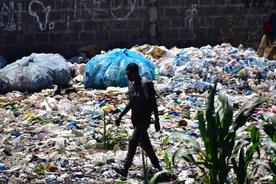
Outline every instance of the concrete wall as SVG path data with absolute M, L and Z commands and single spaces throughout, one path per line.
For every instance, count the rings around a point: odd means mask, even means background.
M 67 58 L 75 56 L 77 49 L 86 45 L 94 43 L 99 43 L 99 50 L 109 50 L 117 47 L 122 48 L 130 48 L 136 44 L 140 45 L 145 43 L 163 45 L 169 48 L 176 46 L 181 48 L 191 46 L 195 46 L 199 47 L 209 44 L 213 46 L 225 42 L 230 42 L 233 46 L 237 46 L 241 43 L 249 47 L 256 47 L 258 45 L 262 35 L 262 25 L 275 7 L 275 0 L 0 0 L 0 55 L 4 56 L 10 63 L 34 52 L 42 52 L 59 53 Z

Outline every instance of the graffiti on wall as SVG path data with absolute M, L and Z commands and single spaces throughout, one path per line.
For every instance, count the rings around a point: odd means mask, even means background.
M 191 7 L 188 8 L 190 9 L 186 10 L 185 15 L 186 13 L 186 23 L 188 23 L 189 31 L 189 35 L 190 37 L 195 39 L 194 28 L 194 20 L 198 15 L 198 10 L 196 8 L 196 4 L 192 4 Z
M 62 7 L 59 11 L 61 12 L 61 22 L 65 23 L 68 30 L 70 26 L 69 22 L 72 20 L 80 20 L 84 18 L 84 13 L 87 19 L 87 13 L 90 17 L 90 20 L 97 21 L 105 19 L 112 18 L 119 21 L 127 19 L 135 10 L 137 6 L 144 6 L 144 0 L 73 0 L 73 3 L 68 3 L 68 1 L 60 0 L 55 0 L 53 4 L 58 7 Z M 16 3 L 12 1 L 0 3 L 0 28 L 3 27 L 5 31 L 16 31 L 14 30 L 22 31 L 22 11 L 23 3 Z M 39 0 L 33 0 L 25 7 L 28 7 L 28 14 L 34 18 L 38 25 L 39 30 L 44 31 L 53 30 L 55 26 L 55 22 L 51 21 L 50 19 L 52 8 L 51 6 Z M 70 15 L 73 9 L 73 16 Z
M 1 3 L 0 1 L 0 27 L 4 27 L 4 30 L 9 31 L 22 30 L 22 18 L 21 13 L 22 15 L 22 3 L 16 3 L 16 4 L 13 2 L 5 3 Z
M 270 3 L 270 1 L 266 0 L 245 0 L 245 8 L 264 8 L 270 6 L 271 6 Z M 276 0 L 273 0 L 273 7 L 275 10 Z
M 129 17 L 130 14 L 134 11 L 136 3 L 137 3 L 137 0 L 132 0 L 128 1 L 122 0 L 111 0 L 110 6 L 110 10 L 111 14 L 114 18 L 118 20 L 122 20 L 128 17 Z M 126 6 L 130 10 L 125 13 L 123 13 L 123 4 L 126 3 L 127 3 Z M 143 0 L 142 1 L 142 5 L 144 4 Z
M 50 22 L 49 15 L 51 10 L 51 6 L 49 6 L 45 7 L 43 3 L 38 0 L 32 0 L 29 5 L 28 8 L 29 14 L 35 18 L 39 26 L 39 29 L 42 31 L 55 29 L 54 28 L 55 23 L 54 22 Z
M 144 4 L 144 0 L 140 0 L 138 3 L 138 0 L 75 0 L 74 7 L 74 17 L 75 19 L 82 18 L 82 12 L 76 10 L 81 9 L 85 9 L 83 10 L 91 15 L 91 20 L 103 19 L 108 18 L 109 14 L 116 20 L 123 20 L 127 18 L 134 12 L 135 8 L 136 7 L 140 5 L 143 6 Z M 88 7 L 88 4 L 93 4 L 93 7 Z M 57 0 L 55 1 L 59 1 L 60 4 L 64 1 L 62 0 Z
M 61 8 L 60 12 L 62 12 L 60 21 L 66 26 L 67 30 L 69 30 L 70 26 L 70 21 L 73 20 L 80 20 L 84 19 L 84 13 L 85 15 L 86 13 L 85 18 L 94 21 L 100 21 L 106 19 L 114 19 L 120 21 L 127 19 L 135 10 L 136 7 L 145 5 L 144 4 L 144 0 L 74 0 L 73 7 L 64 7 L 64 0 L 55 0 L 55 4 L 60 6 Z M 74 10 L 73 16 L 72 17 L 72 13 L 67 10 Z

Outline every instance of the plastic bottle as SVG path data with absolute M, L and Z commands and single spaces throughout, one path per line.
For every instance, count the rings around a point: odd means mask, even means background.
M 21 140 L 21 136 L 18 137 L 13 140 L 14 149 L 18 151 L 20 151 L 24 149 L 24 145 L 22 141 Z
M 154 76 L 156 80 L 160 74 L 159 69 L 156 67 L 154 70 Z
M 5 164 L 0 164 L 0 171 L 6 170 L 6 168 Z
M 44 171 L 44 165 L 42 164 L 40 164 L 36 166 L 35 165 L 34 172 L 38 174 L 40 173 L 43 173 Z

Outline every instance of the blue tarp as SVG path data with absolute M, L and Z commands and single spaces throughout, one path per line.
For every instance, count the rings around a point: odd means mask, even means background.
M 127 77 L 124 73 L 126 67 L 129 63 L 134 62 L 139 65 L 139 69 L 140 75 L 145 77 L 150 80 L 154 80 L 154 67 L 153 63 L 142 55 L 133 51 L 126 49 L 121 49 L 117 48 L 105 54 L 97 55 L 90 59 L 87 64 L 84 70 L 83 77 L 83 81 L 86 88 L 104 89 L 110 86 L 117 86 L 124 87 L 128 86 L 128 81 Z

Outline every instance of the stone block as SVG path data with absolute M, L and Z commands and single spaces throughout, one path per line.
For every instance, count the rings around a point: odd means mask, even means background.
M 48 34 L 46 33 L 38 33 L 36 34 L 35 35 L 35 42 L 38 43 L 48 43 Z
M 127 29 L 130 29 L 137 30 L 142 28 L 142 21 L 140 20 L 131 20 L 127 21 Z
M 4 44 L 10 45 L 17 44 L 17 35 L 15 34 L 7 34 L 6 36 L 5 34 L 4 40 Z
M 103 41 L 109 41 L 110 40 L 109 31 L 102 31 L 98 33 L 98 40 Z
M 165 16 L 168 17 L 174 17 L 175 18 L 180 16 L 179 9 L 180 8 L 166 8 L 165 11 L 166 11 Z

